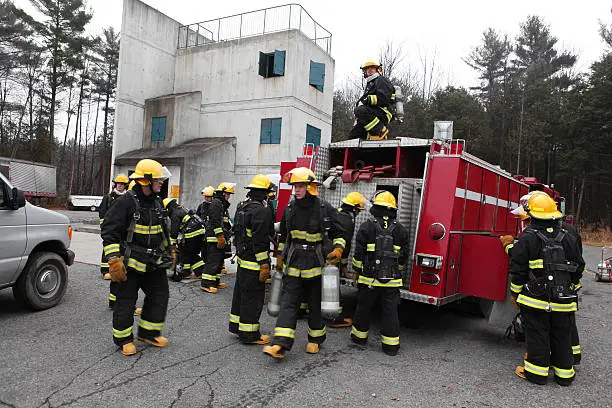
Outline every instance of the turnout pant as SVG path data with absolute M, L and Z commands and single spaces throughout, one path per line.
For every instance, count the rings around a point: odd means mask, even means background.
M 255 340 L 259 340 L 261 336 L 259 320 L 263 308 L 265 293 L 265 283 L 259 280 L 259 270 L 247 269 L 239 265 L 234 288 L 229 323 L 229 331 L 238 335 L 240 340 L 244 342 L 250 342 Z
M 372 135 L 376 135 L 380 134 L 383 128 L 388 125 L 391 118 L 389 116 L 384 110 L 379 107 L 373 107 L 362 105 L 355 108 L 354 113 L 357 120 L 357 124 L 352 129 L 350 133 L 350 138 L 357 138 L 366 139 L 368 133 Z
M 138 337 L 152 339 L 160 335 L 164 325 L 168 305 L 169 293 L 168 280 L 165 269 L 161 268 L 148 271 L 144 273 L 137 272 L 127 267 L 127 281 L 117 283 L 116 302 L 113 312 L 113 341 L 120 346 L 133 341 L 134 311 L 136 304 L 139 288 L 143 291 L 145 295 L 142 311 L 139 321 Z
M 575 317 L 575 313 L 571 313 L 570 320 L 571 318 L 571 343 L 573 358 L 573 364 L 575 365 L 580 363 L 581 359 L 581 349 L 578 331 Z
M 107 256 L 104 253 L 104 251 L 102 251 L 100 266 L 100 271 L 102 275 L 103 275 L 109 272 L 109 268 Z
M 113 309 L 116 302 L 116 299 L 117 287 L 119 284 L 118 282 L 114 282 L 110 281 L 109 298 L 109 308 Z
M 224 249 L 218 249 L 215 243 L 209 243 L 207 246 L 206 262 L 202 271 L 201 278 L 202 276 L 201 287 L 216 287 L 220 283 L 221 273 L 225 257 L 224 256 Z
M 539 384 L 546 384 L 550 367 L 554 370 L 555 380 L 561 385 L 570 385 L 575 376 L 571 344 L 572 312 L 552 312 L 521 306 L 521 311 L 525 320 L 525 334 L 527 347 L 528 359 L 524 360 L 525 375 L 529 381 Z
M 290 350 L 294 342 L 298 308 L 301 300 L 301 295 L 303 291 L 308 297 L 309 312 L 308 317 L 308 341 L 317 344 L 322 344 L 326 338 L 326 328 L 321 319 L 321 276 L 310 278 L 295 277 L 287 275 L 283 277 L 283 282 L 281 298 L 281 309 L 275 326 L 273 344 L 282 346 L 285 349 Z
M 205 263 L 200 256 L 201 247 L 201 236 L 198 236 L 190 238 L 186 238 L 181 251 L 181 257 L 183 265 L 183 276 L 189 276 L 193 270 L 194 276 L 200 276 Z
M 399 337 L 400 331 L 400 326 L 398 312 L 398 307 L 400 300 L 400 293 L 398 287 L 385 287 L 377 286 L 369 287 L 368 285 L 358 284 L 358 302 L 353 321 L 353 326 L 351 332 L 351 337 L 353 341 L 359 344 L 365 344 L 367 341 L 371 320 L 371 310 L 376 300 L 380 299 L 382 324 L 381 330 L 382 344 L 383 351 L 390 353 L 396 353 L 400 347 Z

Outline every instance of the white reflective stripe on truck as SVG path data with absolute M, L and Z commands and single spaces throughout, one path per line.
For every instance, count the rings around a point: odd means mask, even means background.
M 481 202 L 483 194 L 477 192 L 456 187 L 455 196 L 461 198 L 474 201 Z M 515 202 L 510 202 L 510 207 L 508 207 L 508 201 L 491 196 L 487 195 L 484 195 L 486 204 L 496 205 L 496 206 L 504 208 L 515 208 L 519 206 L 519 204 Z

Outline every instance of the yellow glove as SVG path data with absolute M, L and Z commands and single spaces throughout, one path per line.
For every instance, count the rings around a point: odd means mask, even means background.
M 277 271 L 282 273 L 284 264 L 283 261 L 282 257 L 280 254 L 276 256 L 276 269 Z
M 269 264 L 263 264 L 261 265 L 260 266 L 259 279 L 261 282 L 265 282 L 266 280 L 270 278 L 270 268 Z
M 224 235 L 221 235 L 217 237 L 218 241 L 217 242 L 217 248 L 220 249 L 224 249 L 226 245 L 226 241 Z
M 335 265 L 341 258 L 343 251 L 343 249 L 339 247 L 336 247 L 332 252 L 327 255 L 327 262 L 332 265 Z
M 514 241 L 514 237 L 511 235 L 504 235 L 499 238 L 504 248 L 509 244 L 513 243 Z
M 109 268 L 109 272 L 111 276 L 111 282 L 122 282 L 127 281 L 127 272 L 125 266 L 123 262 L 123 258 L 118 257 L 112 258 L 108 260 Z
M 518 295 L 513 293 L 510 297 L 511 302 L 516 309 L 520 309 L 519 304 L 518 306 L 517 299 Z

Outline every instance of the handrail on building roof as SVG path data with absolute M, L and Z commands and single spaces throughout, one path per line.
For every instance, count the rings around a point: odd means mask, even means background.
M 205 45 L 222 41 L 226 41 L 295 29 L 299 30 L 329 54 L 331 50 L 331 42 L 332 34 L 314 20 L 306 10 L 299 4 L 292 3 L 284 5 L 272 7 L 186 25 L 180 27 L 177 47 L 181 49 Z

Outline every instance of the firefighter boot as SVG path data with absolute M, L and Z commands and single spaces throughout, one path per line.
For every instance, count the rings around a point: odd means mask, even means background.
M 334 321 L 330 326 L 330 327 L 335 328 L 343 328 L 352 326 L 353 322 L 351 318 L 345 318 L 339 317 L 334 320 Z
M 284 350 L 282 346 L 278 345 L 274 345 L 270 346 L 264 346 L 263 351 L 263 353 L 267 354 L 272 357 L 278 359 L 283 359 L 285 356 Z
M 248 341 L 243 344 L 246 344 L 265 345 L 270 343 L 270 337 L 267 335 L 261 335 L 259 339 L 258 340 Z
M 145 338 L 140 336 L 137 336 L 139 340 L 157 347 L 163 348 L 167 346 L 168 344 L 168 339 L 162 336 L 158 336 L 152 339 Z
M 219 290 L 215 287 L 200 287 L 201 290 L 212 294 L 216 294 L 218 291 Z
M 524 366 L 517 366 L 515 369 L 514 373 L 519 377 L 526 380 L 528 378 L 526 378 Z
M 315 343 L 309 342 L 308 341 L 306 348 L 306 352 L 310 354 L 315 354 L 319 352 L 319 345 Z
M 221 282 L 217 285 L 217 289 L 223 289 L 227 288 L 227 284 L 222 282 Z
M 142 308 L 140 307 L 136 307 L 134 313 L 135 316 L 140 316 L 142 313 Z
M 137 351 L 135 346 L 133 342 L 132 342 L 121 345 L 123 351 L 121 351 L 123 355 L 128 356 L 136 354 Z
M 106 280 L 110 280 L 111 278 L 111 276 L 109 272 L 105 273 L 104 272 L 103 279 Z
M 379 134 L 372 134 L 368 133 L 367 138 L 367 140 L 378 141 L 383 140 L 387 140 L 389 132 L 388 128 L 384 125 Z

